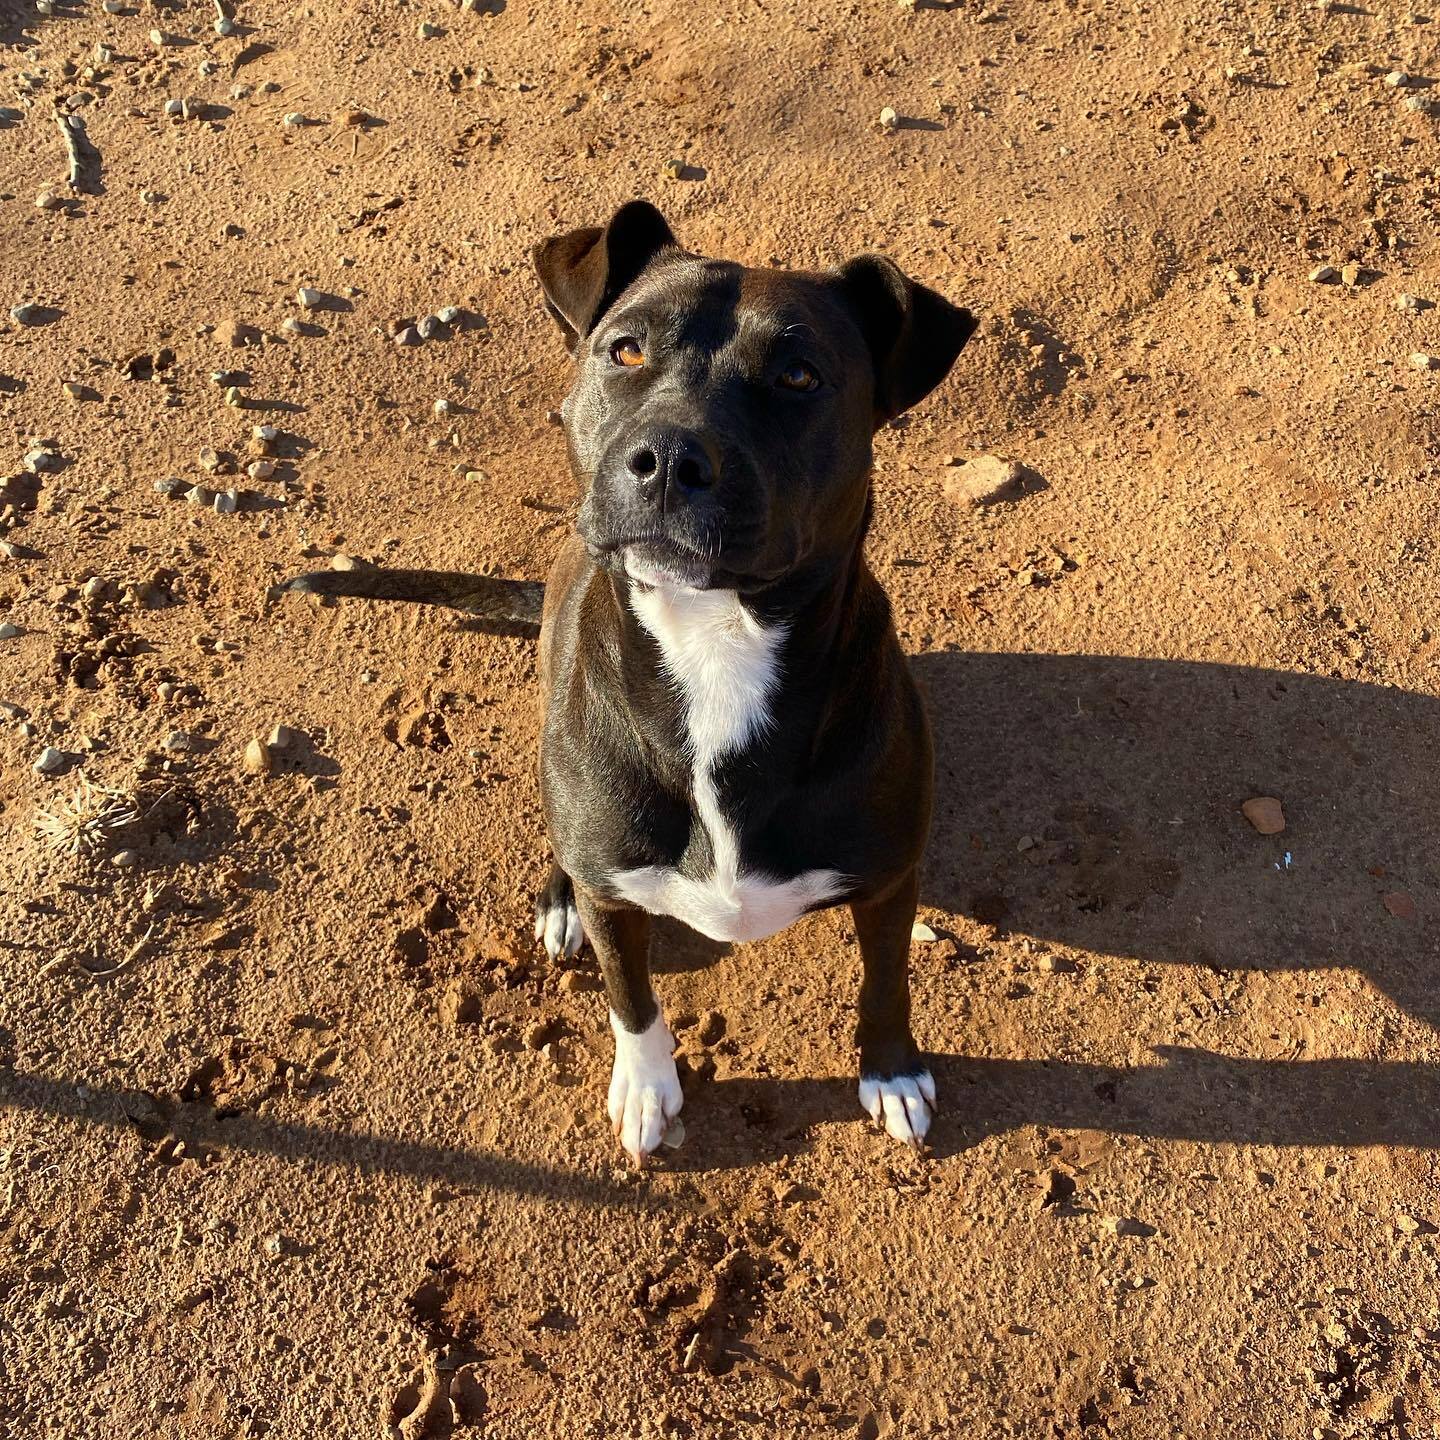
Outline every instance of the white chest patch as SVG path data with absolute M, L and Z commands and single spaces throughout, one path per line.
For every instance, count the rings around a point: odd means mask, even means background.
M 713 774 L 718 762 L 763 734 L 773 721 L 767 704 L 777 678 L 777 659 L 785 628 L 763 626 L 747 611 L 734 591 L 698 591 L 661 586 L 631 586 L 630 601 L 638 618 L 657 642 L 665 668 L 681 696 L 693 770 L 692 793 L 696 817 L 709 836 L 714 861 L 708 875 L 695 879 L 669 867 L 651 866 L 616 872 L 611 879 L 622 898 L 651 913 L 668 915 L 717 941 L 758 940 L 784 929 L 806 911 L 840 894 L 846 879 L 834 870 L 811 870 L 784 881 L 745 868 L 735 829 L 723 814 Z

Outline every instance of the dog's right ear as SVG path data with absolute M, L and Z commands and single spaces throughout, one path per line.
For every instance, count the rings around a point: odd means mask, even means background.
M 662 214 L 648 202 L 636 200 L 618 210 L 604 229 L 589 227 L 568 232 L 537 244 L 532 255 L 545 295 L 546 306 L 561 328 L 567 349 L 573 354 L 581 339 L 588 335 L 612 304 L 662 249 L 678 244 Z

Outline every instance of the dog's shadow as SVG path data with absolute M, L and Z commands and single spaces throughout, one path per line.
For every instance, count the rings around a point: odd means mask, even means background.
M 916 657 L 937 740 L 935 818 L 921 903 L 1055 945 L 1141 961 L 1269 971 L 1354 967 L 1408 1013 L 1431 1026 L 1440 1023 L 1440 957 L 1429 931 L 1440 911 L 1437 859 L 1440 854 L 1440 699 L 1388 687 L 1256 668 L 1114 657 L 943 652 Z M 928 1139 L 941 1158 L 1011 1129 L 1030 1125 L 1239 1144 L 1440 1146 L 1440 1066 L 1419 1062 L 1226 1056 L 1179 1045 L 1156 1048 L 1153 1064 L 1122 1066 L 942 1053 L 929 1056 L 943 1102 Z M 695 1140 L 669 1163 L 695 1171 L 749 1164 L 807 1148 L 824 1127 L 858 1119 L 855 1080 L 848 1077 L 785 1080 L 737 1076 L 693 1088 L 686 1101 Z M 1239 806 L 1262 794 L 1282 800 L 1287 828 L 1272 837 L 1256 833 Z
M 1238 666 L 1111 657 L 936 652 L 914 659 L 926 692 L 938 749 L 935 817 L 921 902 L 993 923 L 1001 929 L 1104 954 L 1230 970 L 1355 967 L 1413 1016 L 1440 1025 L 1440 975 L 1430 930 L 1440 912 L 1440 766 L 1436 762 L 1440 699 L 1372 684 Z M 1261 795 L 1282 800 L 1286 829 L 1273 837 L 1258 834 L 1241 813 L 1242 802 Z

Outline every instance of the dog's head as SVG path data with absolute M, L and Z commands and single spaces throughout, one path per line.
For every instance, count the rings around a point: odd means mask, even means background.
M 866 521 L 874 430 L 924 398 L 945 376 L 977 325 L 974 316 L 913 281 L 883 257 L 864 255 L 826 273 L 754 269 L 685 252 L 656 208 L 637 200 L 621 208 L 605 227 L 575 230 L 538 245 L 534 256 L 549 308 L 578 364 L 575 382 L 563 406 L 572 464 L 585 493 L 578 528 L 594 555 L 641 583 L 760 592 L 792 575 L 842 560 L 853 551 Z

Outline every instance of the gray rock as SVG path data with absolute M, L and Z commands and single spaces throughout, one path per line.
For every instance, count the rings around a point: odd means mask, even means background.
M 52 746 L 46 746 L 41 751 L 33 763 L 33 769 L 42 774 L 55 774 L 67 767 L 69 763 L 69 756 L 64 752 Z

